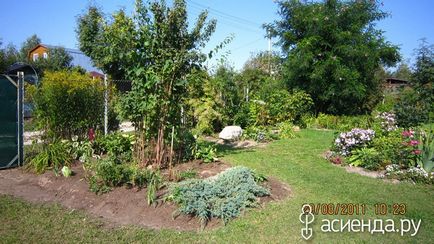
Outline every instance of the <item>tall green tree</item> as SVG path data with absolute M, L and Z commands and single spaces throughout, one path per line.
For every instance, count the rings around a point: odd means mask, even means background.
M 1 73 L 5 72 L 8 68 L 9 66 L 13 64 L 19 60 L 19 54 L 17 50 L 13 44 L 9 44 L 3 48 L 1 40 L 0 41 L 0 73 Z
M 73 67 L 72 62 L 73 58 L 72 57 L 65 49 L 61 47 L 56 47 L 58 48 L 50 48 L 47 53 L 47 58 L 39 58 L 38 60 L 30 62 L 30 63 L 38 69 L 41 74 L 46 71 L 58 71 L 70 69 Z
M 410 81 L 412 78 L 412 72 L 408 64 L 404 62 L 400 63 L 395 71 L 396 72 L 393 72 L 392 76 L 398 79 L 407 80 L 405 81 Z
M 33 34 L 33 35 L 27 38 L 21 45 L 20 52 L 19 50 L 20 60 L 22 62 L 28 62 L 29 60 L 28 55 L 30 50 L 36 47 L 37 45 L 42 43 L 40 38 L 35 34 Z
M 387 17 L 386 13 L 380 9 L 380 3 L 374 0 L 346 1 L 333 0 L 317 1 L 308 1 L 286 0 L 278 2 L 281 19 L 265 26 L 270 32 L 272 36 L 279 38 L 279 42 L 286 57 L 284 68 L 284 76 L 289 87 L 303 89 L 311 95 L 315 103 L 316 111 L 337 114 L 357 114 L 369 112 L 381 98 L 380 81 L 375 79 L 375 71 L 382 65 L 389 66 L 399 60 L 398 48 L 386 41 L 381 30 L 375 29 L 375 23 Z
M 419 48 L 415 50 L 416 54 L 416 62 L 414 68 L 413 81 L 418 84 L 422 85 L 430 83 L 434 83 L 434 45 L 427 42 L 426 39 L 422 39 Z
M 119 10 L 112 15 L 112 20 L 105 19 L 102 10 L 94 6 L 88 8 L 87 13 L 78 17 L 77 34 L 79 42 L 79 47 L 81 51 L 91 58 L 95 65 L 109 75 L 114 79 L 126 79 L 127 75 L 127 68 L 132 57 L 125 56 L 131 53 L 136 44 L 134 39 L 137 34 L 134 20 L 125 13 L 123 9 Z
M 81 50 L 90 56 L 95 63 L 114 78 L 120 77 L 132 80 L 132 91 L 122 97 L 119 105 L 122 116 L 135 124 L 138 140 L 136 144 L 136 159 L 140 162 L 161 167 L 172 159 L 171 140 L 173 130 L 175 137 L 180 136 L 183 131 L 181 124 L 182 105 L 187 94 L 187 85 L 194 71 L 199 69 L 208 56 L 201 51 L 214 31 L 216 24 L 215 20 L 208 21 L 206 10 L 200 13 L 195 24 L 191 28 L 188 22 L 186 4 L 185 0 L 174 0 L 172 6 L 168 6 L 164 0 L 147 3 L 137 0 L 134 13 L 132 17 L 125 14 L 122 10 L 115 12 L 110 20 L 103 18 L 103 14 L 96 8 L 92 7 L 88 9 L 87 13 L 78 18 L 78 27 L 77 31 Z

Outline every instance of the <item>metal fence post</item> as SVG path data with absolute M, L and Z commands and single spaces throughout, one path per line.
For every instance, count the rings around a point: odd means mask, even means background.
M 18 90 L 17 112 L 18 112 L 17 118 L 18 128 L 17 134 L 18 150 L 18 165 L 22 167 L 24 160 L 23 139 L 23 133 L 24 125 L 23 127 L 24 119 L 24 111 L 23 107 L 24 97 L 24 72 L 17 72 L 18 80 L 17 88 Z
M 105 73 L 104 78 L 104 84 L 105 88 L 104 95 L 104 135 L 107 135 L 108 133 L 108 83 L 107 76 Z

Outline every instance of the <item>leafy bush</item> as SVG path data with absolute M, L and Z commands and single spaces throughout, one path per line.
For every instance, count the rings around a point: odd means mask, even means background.
M 387 132 L 393 131 L 397 129 L 395 114 L 391 112 L 383 112 L 381 113 L 380 113 L 374 118 L 378 119 L 381 127 L 382 131 Z
M 399 163 L 400 159 L 401 150 L 403 146 L 402 142 L 403 142 L 402 136 L 400 130 L 396 130 L 385 135 L 380 135 L 375 137 L 372 141 L 372 146 L 376 151 L 381 152 L 383 159 L 383 163 L 381 164 L 385 165 L 395 163 Z
M 419 94 L 414 90 L 409 88 L 403 91 L 398 99 L 398 103 L 394 106 L 394 110 L 396 114 L 397 122 L 400 127 L 407 128 L 415 127 L 423 123 L 428 121 L 429 117 L 428 118 L 429 112 L 429 106 L 433 105 L 426 104 L 423 99 L 421 99 Z
M 314 123 L 314 127 L 324 129 L 328 129 L 342 131 L 347 131 L 353 128 L 362 128 L 366 129 L 371 127 L 372 121 L 372 117 L 367 115 L 353 116 L 341 116 L 331 115 L 320 113 L 317 117 Z
M 374 170 L 381 168 L 382 164 L 382 157 L 380 153 L 374 148 L 361 148 L 355 150 L 351 152 L 352 154 L 349 159 L 350 165 L 363 167 L 367 169 Z
M 285 121 L 289 121 L 295 124 L 300 123 L 302 115 L 303 115 L 309 112 L 313 106 L 313 101 L 309 94 L 303 91 L 295 90 L 291 93 L 285 90 L 278 90 L 269 97 L 265 99 L 269 113 L 270 118 L 267 124 L 274 124 Z
M 258 142 L 265 142 L 279 139 L 279 137 L 278 133 L 274 133 L 271 129 L 270 127 L 262 126 L 253 126 L 246 128 L 243 132 L 242 139 L 249 139 L 254 140 Z
M 72 159 L 69 153 L 68 148 L 66 144 L 60 141 L 54 141 L 54 142 L 44 145 L 41 151 L 32 158 L 30 158 L 28 162 L 27 167 L 34 170 L 37 174 L 44 173 L 48 169 L 54 169 L 55 173 L 58 174 L 63 166 L 70 164 Z
M 119 133 L 113 133 L 105 136 L 97 137 L 95 141 L 93 146 L 97 154 L 106 154 L 110 157 L 112 157 L 120 163 L 123 162 L 128 162 L 132 161 L 132 153 L 134 142 L 134 135 L 123 134 Z
M 35 114 L 39 122 L 45 129 L 53 132 L 55 137 L 65 138 L 70 139 L 74 134 L 84 138 L 89 128 L 95 128 L 102 125 L 103 115 L 103 97 L 104 88 L 100 81 L 92 79 L 86 75 L 75 72 L 59 71 L 61 72 L 46 72 L 41 85 L 35 93 L 33 99 L 35 103 Z
M 291 139 L 296 137 L 295 132 L 294 134 L 293 124 L 289 122 L 283 122 L 278 125 L 279 131 L 279 137 L 282 139 Z
M 194 159 L 204 160 L 203 161 L 203 162 L 208 163 L 210 163 L 218 160 L 217 155 L 217 150 L 214 144 L 207 143 L 201 142 L 196 142 L 193 155 L 194 155 Z
M 133 186 L 140 188 L 147 186 L 147 198 L 148 204 L 152 204 L 156 199 L 156 192 L 161 188 L 162 182 L 162 178 L 158 172 L 139 167 L 137 164 L 121 164 L 117 163 L 110 157 L 92 162 L 86 163 L 85 168 L 87 175 L 86 177 L 89 182 L 89 190 L 97 194 L 101 194 L 110 191 L 112 187 L 116 187 L 124 185 Z
M 391 165 L 386 166 L 386 170 L 385 177 L 399 180 L 404 181 L 404 180 L 418 183 L 433 184 L 434 184 L 434 172 L 429 173 L 422 168 L 420 167 L 411 167 L 407 169 L 403 168 L 399 165 L 395 164 L 391 164 Z
M 68 148 L 69 152 L 74 160 L 78 160 L 81 162 L 85 162 L 89 160 L 93 155 L 94 151 L 92 147 L 92 143 L 90 141 L 86 140 L 82 141 L 78 141 L 78 136 L 77 138 L 76 136 L 72 138 L 72 142 L 68 143 Z
M 180 209 L 175 213 L 182 214 L 194 215 L 199 218 L 203 226 L 213 217 L 222 219 L 226 223 L 231 219 L 240 215 L 242 211 L 249 207 L 253 207 L 257 206 L 257 197 L 269 195 L 269 191 L 258 185 L 255 181 L 254 173 L 249 169 L 245 167 L 234 167 L 223 172 L 214 177 L 203 180 L 199 179 L 193 179 L 178 183 L 172 186 L 166 199 L 171 200 L 178 204 Z

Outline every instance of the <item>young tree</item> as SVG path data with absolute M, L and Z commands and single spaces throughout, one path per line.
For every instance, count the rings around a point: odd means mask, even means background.
M 41 58 L 35 61 L 31 62 L 31 64 L 35 66 L 40 72 L 41 74 L 46 71 L 59 71 L 69 69 L 73 68 L 72 67 L 72 57 L 64 48 L 60 47 L 58 48 L 53 48 L 49 49 L 47 53 L 48 57 L 46 58 Z
M 1 73 L 5 72 L 8 68 L 9 66 L 13 64 L 19 60 L 19 54 L 17 50 L 13 44 L 9 44 L 4 48 L 0 48 L 0 73 Z M 2 46 L 1 39 L 0 41 L 0 47 Z
M 409 81 L 412 79 L 412 72 L 408 64 L 404 62 L 401 62 L 394 73 L 392 74 L 395 78 L 404 80 Z
M 133 17 L 128 16 L 121 10 L 113 14 L 111 21 L 104 19 L 102 14 L 97 8 L 91 7 L 86 14 L 78 18 L 78 27 L 77 31 L 81 50 L 90 56 L 98 66 L 115 78 L 122 75 L 126 78 L 132 80 L 132 90 L 120 100 L 121 115 L 133 122 L 136 128 L 138 140 L 136 144 L 136 159 L 145 164 L 153 164 L 157 167 L 163 166 L 172 159 L 172 135 L 178 136 L 183 132 L 180 124 L 183 100 L 186 95 L 187 84 L 194 70 L 200 69 L 207 56 L 200 51 L 207 42 L 214 31 L 217 23 L 213 20 L 207 23 L 207 12 L 203 12 L 198 16 L 197 21 L 193 27 L 189 27 L 185 0 L 173 0 L 173 6 L 169 7 L 163 0 L 144 4 L 141 0 L 137 0 Z
M 416 51 L 416 63 L 414 68 L 413 81 L 417 84 L 422 85 L 434 82 L 434 45 L 427 43 L 426 39 L 422 39 L 419 47 Z
M 284 0 L 278 2 L 282 19 L 264 27 L 271 31 L 271 35 L 279 38 L 283 53 L 287 55 L 284 67 L 284 76 L 290 88 L 301 88 L 310 94 L 314 100 L 317 112 L 324 112 L 336 114 L 357 114 L 369 112 L 381 97 L 380 87 L 381 81 L 376 80 L 374 76 L 380 65 L 391 65 L 399 60 L 398 48 L 385 40 L 381 31 L 375 28 L 375 22 L 385 18 L 387 14 L 379 9 L 379 2 L 370 0 L 353 1 L 326 0 L 321 2 L 313 1 Z

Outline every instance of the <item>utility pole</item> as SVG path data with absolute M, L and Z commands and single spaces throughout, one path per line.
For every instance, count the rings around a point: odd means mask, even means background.
M 271 33 L 269 29 L 267 29 L 268 41 L 268 68 L 269 74 L 271 77 Z
M 104 88 L 105 86 L 104 93 L 104 135 L 107 135 L 108 133 L 108 83 L 107 74 L 104 74 Z

